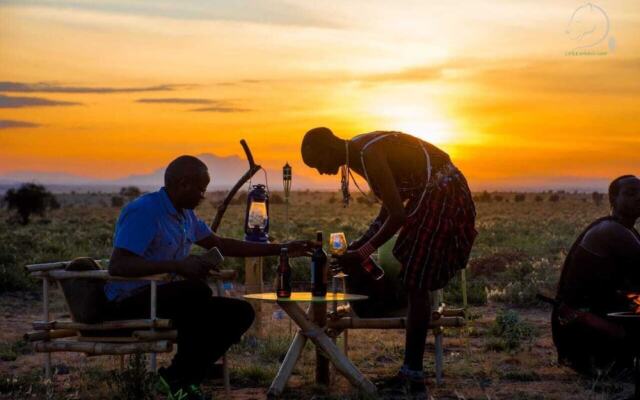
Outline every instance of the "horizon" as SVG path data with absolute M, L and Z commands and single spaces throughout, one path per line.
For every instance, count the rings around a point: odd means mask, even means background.
M 322 177 L 302 163 L 298 148 L 306 130 L 327 125 L 342 139 L 373 130 L 400 130 L 428 141 L 447 151 L 468 179 L 472 190 L 519 188 L 526 191 L 566 187 L 606 189 L 606 183 L 623 174 L 639 174 L 640 110 L 640 4 L 633 1 L 597 2 L 582 19 L 598 30 L 606 29 L 600 41 L 586 42 L 576 39 L 574 15 L 585 2 L 525 1 L 517 4 L 471 1 L 461 4 L 428 4 L 414 0 L 401 8 L 390 3 L 330 2 L 320 5 L 299 1 L 247 1 L 240 4 L 194 0 L 177 3 L 165 1 L 129 3 L 116 0 L 81 2 L 65 0 L 0 1 L 0 170 L 0 178 L 7 179 L 20 170 L 36 179 L 48 173 L 84 177 L 91 181 L 107 182 L 131 176 L 151 174 L 180 154 L 208 154 L 245 159 L 238 141 L 246 138 L 258 163 L 275 173 L 288 161 L 299 181 L 317 188 L 339 187 L 339 177 Z

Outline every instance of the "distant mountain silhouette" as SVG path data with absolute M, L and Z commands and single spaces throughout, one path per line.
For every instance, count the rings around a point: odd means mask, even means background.
M 159 187 L 163 185 L 165 165 L 147 174 L 135 174 L 116 179 L 108 180 L 57 172 L 14 171 L 0 176 L 0 185 L 14 185 L 21 182 L 31 181 L 46 184 L 74 186 L 88 185 L 93 187 L 106 186 L 110 187 L 134 185 L 149 188 Z M 231 156 L 223 157 L 208 153 L 197 155 L 208 167 L 211 178 L 210 190 L 224 190 L 233 186 L 246 171 L 249 165 L 246 160 L 237 156 Z M 295 167 L 293 173 L 293 189 L 337 189 L 339 182 L 329 186 L 325 182 L 319 182 L 296 173 Z M 278 169 L 267 169 L 268 178 L 273 190 L 282 190 L 282 171 Z M 264 175 L 261 171 L 254 176 L 255 183 L 264 183 Z

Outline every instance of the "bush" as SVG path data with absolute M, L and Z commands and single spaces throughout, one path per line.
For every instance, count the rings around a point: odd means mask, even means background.
M 494 288 L 490 292 L 488 296 L 491 300 L 506 303 L 515 306 L 524 307 L 539 306 L 544 305 L 537 298 L 537 293 L 543 291 L 554 292 L 559 278 L 559 268 L 555 267 L 546 259 L 540 259 L 538 260 L 530 260 L 520 261 L 510 267 L 496 277 L 496 283 Z
M 284 198 L 280 195 L 276 193 L 269 195 L 269 200 L 270 204 L 283 204 L 285 203 Z
M 503 309 L 498 311 L 496 318 L 489 331 L 492 336 L 487 342 L 487 348 L 496 351 L 501 351 L 503 350 L 512 352 L 520 349 L 525 342 L 531 343 L 535 335 L 534 327 L 528 322 L 522 319 L 516 311 Z
M 126 187 L 122 187 L 119 193 L 121 197 L 122 196 L 129 199 L 130 200 L 136 198 L 140 196 L 142 192 L 141 191 L 138 187 L 134 186 L 128 186 Z
M 592 195 L 592 199 L 594 203 L 598 206 L 599 206 L 602 204 L 604 197 L 605 196 L 601 193 L 597 192 L 593 192 Z
M 60 208 L 60 204 L 52 193 L 47 190 L 44 186 L 32 183 L 26 183 L 21 185 L 18 189 L 12 189 L 8 190 L 4 197 L 4 202 L 9 210 L 15 209 L 21 218 L 21 223 L 24 225 L 28 224 L 29 220 L 31 214 L 35 214 L 44 215 L 45 209 L 56 209 Z
M 559 194 L 553 194 L 549 197 L 549 201 L 554 203 L 560 201 L 561 199 L 561 198 Z
M 123 206 L 124 204 L 124 198 L 121 196 L 112 196 L 111 199 L 111 206 L 115 208 L 119 208 Z
M 517 202 L 524 202 L 526 198 L 526 195 L 524 194 L 516 194 L 514 198 L 514 201 Z
M 146 367 L 147 357 L 143 354 L 133 354 L 129 356 L 127 367 L 122 371 L 113 371 L 112 378 L 108 380 L 108 384 L 111 388 L 113 398 L 119 400 L 150 400 L 155 399 L 155 393 L 156 375 L 147 371 Z
M 475 195 L 473 200 L 476 202 L 480 202 L 480 203 L 484 202 L 489 203 L 493 201 L 493 199 L 491 195 L 486 191 L 483 191 L 482 194 L 476 196 Z

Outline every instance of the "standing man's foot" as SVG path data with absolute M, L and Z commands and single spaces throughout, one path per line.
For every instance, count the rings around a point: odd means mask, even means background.
M 171 398 L 174 398 L 184 400 L 212 400 L 211 396 L 203 394 L 198 385 L 185 383 L 172 375 L 170 369 L 164 368 L 159 368 L 158 373 L 160 381 L 160 391 Z
M 383 399 L 400 399 L 423 400 L 429 400 L 430 398 L 426 384 L 424 379 L 410 378 L 402 372 L 398 372 L 398 374 L 392 378 L 377 384 L 379 393 Z

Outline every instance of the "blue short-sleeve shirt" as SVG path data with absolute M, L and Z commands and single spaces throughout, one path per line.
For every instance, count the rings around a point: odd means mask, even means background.
M 212 232 L 206 223 L 198 218 L 193 210 L 183 210 L 179 213 L 171 202 L 165 188 L 155 192 L 146 194 L 136 199 L 124 207 L 117 221 L 113 241 L 115 247 L 127 250 L 148 260 L 156 261 L 179 260 L 186 258 L 190 251 L 192 244 L 212 234 Z M 128 296 L 136 289 L 149 284 L 145 282 L 116 282 L 107 282 L 105 286 L 105 294 L 109 300 L 119 299 Z

